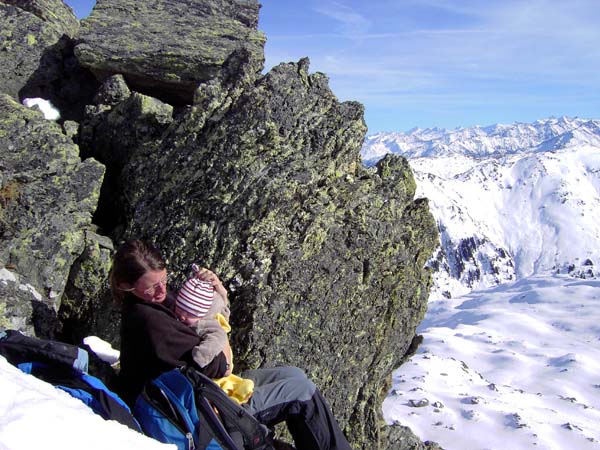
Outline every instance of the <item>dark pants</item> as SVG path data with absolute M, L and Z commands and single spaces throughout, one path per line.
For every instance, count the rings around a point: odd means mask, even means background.
M 254 392 L 247 406 L 250 412 L 262 423 L 269 426 L 285 421 L 294 440 L 295 445 L 298 450 L 349 450 L 350 446 L 342 432 L 326 401 L 314 384 L 307 377 L 303 371 L 295 367 L 277 367 L 279 368 L 251 370 L 241 373 L 241 377 L 252 379 L 255 384 Z

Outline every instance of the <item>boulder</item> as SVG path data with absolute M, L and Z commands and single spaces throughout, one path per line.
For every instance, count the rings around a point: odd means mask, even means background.
M 394 424 L 387 427 L 384 431 L 387 435 L 387 442 L 385 446 L 378 447 L 387 450 L 444 450 L 441 446 L 435 442 L 429 441 L 421 442 L 409 428 L 400 424 Z
M 59 0 L 33 0 L 29 1 L 3 0 L 0 4 L 0 36 L 2 37 L 0 46 L 0 91 L 8 94 L 19 101 L 19 92 L 28 82 L 38 68 L 41 60 L 48 48 L 57 44 L 63 35 L 74 35 L 78 29 L 78 22 L 71 10 Z
M 195 106 L 170 126 L 158 146 L 137 153 L 126 163 L 120 177 L 131 209 L 122 238 L 142 237 L 154 240 L 166 255 L 175 274 L 174 285 L 181 281 L 192 261 L 212 268 L 220 274 L 231 293 L 234 346 L 238 370 L 288 364 L 302 366 L 321 388 L 355 448 L 389 448 L 380 408 L 389 387 L 389 375 L 401 362 L 415 336 L 415 330 L 426 310 L 430 275 L 424 267 L 437 242 L 437 230 L 426 200 L 414 200 L 415 183 L 406 159 L 389 155 L 371 170 L 361 165 L 359 152 L 366 131 L 361 104 L 353 102 L 340 103 L 331 92 L 324 74 L 309 74 L 307 59 L 295 64 L 281 64 L 240 93 L 221 84 L 206 83 L 198 88 Z
M 120 310 L 113 305 L 111 293 L 107 282 L 112 264 L 112 256 L 114 252 L 114 247 L 111 239 L 86 229 L 83 253 L 73 262 L 58 314 L 61 326 L 60 339 L 66 342 L 81 344 L 86 336 L 95 335 L 115 337 L 114 342 L 117 348 L 119 343 Z
M 93 102 L 96 105 L 103 105 L 114 106 L 128 99 L 131 94 L 131 92 L 123 76 L 121 75 L 115 75 L 106 79 L 94 97 Z
M 72 9 L 61 0 L 1 0 L 3 4 L 15 6 L 24 11 L 31 13 L 44 22 L 51 28 L 53 28 L 59 36 L 65 34 L 71 37 L 75 37 L 79 27 L 79 23 Z
M 153 0 L 141 2 L 136 0 L 98 0 L 90 16 L 82 21 L 82 27 L 75 53 L 81 64 L 91 69 L 101 81 L 113 74 L 122 74 L 132 89 L 175 105 L 192 103 L 194 91 L 200 83 L 218 77 L 224 63 L 241 51 L 250 54 L 248 63 L 256 78 L 263 67 L 265 36 L 257 30 L 259 4 L 256 0 L 215 0 L 205 1 L 183 0 L 175 2 L 166 0 Z
M 91 227 L 92 214 L 96 208 L 105 167 L 92 159 L 80 161 L 78 147 L 65 135 L 58 124 L 45 120 L 41 112 L 24 107 L 5 94 L 0 94 L 0 146 L 3 150 L 0 155 L 0 269 L 3 273 L 0 283 L 0 307 L 3 311 L 4 324 L 43 337 L 53 337 L 58 328 L 57 316 L 62 295 L 73 263 L 82 254 L 85 247 L 85 230 Z
M 20 101 L 26 98 L 40 97 L 51 101 L 54 106 L 60 110 L 62 119 L 80 120 L 84 104 L 89 101 L 89 96 L 97 87 L 97 83 L 89 71 L 81 67 L 73 53 L 73 39 L 79 31 L 79 23 L 71 9 L 59 0 L 1 0 L 0 5 L 0 35 L 2 39 L 0 46 L 0 92 L 6 93 Z
M 103 163 L 121 167 L 136 153 L 137 149 L 147 143 L 155 144 L 172 121 L 173 107 L 158 100 L 135 92 L 131 93 L 119 74 L 108 79 L 95 96 L 95 100 L 107 102 L 87 106 L 84 118 L 80 126 L 79 144 L 85 156 L 92 156 Z

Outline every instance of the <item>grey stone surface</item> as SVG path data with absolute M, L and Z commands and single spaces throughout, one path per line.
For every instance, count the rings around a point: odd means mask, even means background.
M 13 325 L 26 324 L 28 330 L 40 335 L 51 335 L 57 330 L 56 316 L 71 267 L 75 259 L 83 252 L 85 239 L 84 230 L 91 226 L 91 218 L 97 203 L 105 167 L 92 159 L 81 162 L 78 149 L 57 124 L 44 119 L 40 112 L 28 109 L 4 94 L 0 94 L 0 146 L 3 150 L 0 155 L 0 267 L 15 274 L 15 281 L 4 285 L 10 291 L 9 298 L 0 296 L 0 303 L 5 302 L 5 317 Z M 31 313 L 28 304 L 33 305 Z
M 46 53 L 48 48 L 56 45 L 60 40 L 63 34 L 73 34 L 77 32 L 78 22 L 74 15 L 59 0 L 49 1 L 4 1 L 0 2 L 0 91 L 8 94 L 18 100 L 20 91 L 34 75 L 40 65 L 40 61 Z M 49 14 L 52 9 L 56 10 L 56 14 Z
M 85 233 L 85 242 L 83 252 L 74 262 L 70 272 L 58 314 L 61 326 L 60 335 L 61 339 L 68 342 L 81 343 L 84 337 L 91 335 L 100 336 L 119 336 L 120 312 L 117 307 L 113 304 L 107 280 L 109 276 L 114 248 L 112 241 L 108 238 L 97 234 L 88 229 Z M 118 349 L 118 339 L 115 343 Z
M 62 120 L 80 120 L 84 104 L 89 101 L 90 92 L 96 91 L 97 83 L 90 71 L 81 67 L 73 53 L 73 40 L 79 31 L 79 23 L 71 9 L 59 0 L 1 0 L 0 5 L 0 92 L 6 93 L 19 101 L 25 98 L 39 97 L 49 100 L 61 113 Z
M 99 105 L 105 105 L 114 106 L 121 102 L 126 100 L 132 94 L 123 76 L 119 74 L 110 77 L 105 80 L 94 97 L 94 104 Z
M 47 23 L 57 31 L 57 33 L 66 34 L 70 37 L 75 37 L 79 27 L 79 23 L 72 9 L 61 0 L 2 0 L 0 3 L 15 6 L 34 15 L 43 21 Z
M 127 161 L 139 152 L 145 152 L 147 148 L 154 148 L 164 132 L 172 122 L 173 108 L 157 99 L 137 93 L 131 93 L 119 80 L 120 75 L 108 80 L 96 96 L 96 100 L 109 102 L 109 104 L 88 105 L 80 129 L 78 140 L 83 157 L 93 157 L 106 165 L 107 170 L 95 222 L 106 232 L 123 225 L 126 220 L 124 216 L 130 211 L 128 199 L 123 192 L 121 172 Z M 111 105 L 120 99 L 121 102 Z
M 90 16 L 82 21 L 81 40 L 74 51 L 82 65 L 91 69 L 101 80 L 113 74 L 123 74 L 131 88 L 172 103 L 190 104 L 197 85 L 218 76 L 223 64 L 240 50 L 250 53 L 249 65 L 258 76 L 264 61 L 263 49 L 266 37 L 257 30 L 259 4 L 256 0 L 215 0 L 205 1 L 183 0 L 178 1 L 154 0 L 141 2 L 136 0 L 98 0 Z
M 281 64 L 241 93 L 225 84 L 207 83 L 197 92 L 197 105 L 171 125 L 160 141 L 132 155 L 120 174 L 128 211 L 124 233 L 117 238 L 143 237 L 153 239 L 165 252 L 175 273 L 184 273 L 193 261 L 216 269 L 232 292 L 233 341 L 238 369 L 287 364 L 303 367 L 322 389 L 356 448 L 387 448 L 380 406 L 389 386 L 388 375 L 399 365 L 415 336 L 415 328 L 425 314 L 430 277 L 424 266 L 437 241 L 437 231 L 426 201 L 413 199 L 416 186 L 406 159 L 388 156 L 373 169 L 362 167 L 359 152 L 365 133 L 362 105 L 352 102 L 338 103 L 323 74 L 309 74 L 307 59 L 295 64 Z

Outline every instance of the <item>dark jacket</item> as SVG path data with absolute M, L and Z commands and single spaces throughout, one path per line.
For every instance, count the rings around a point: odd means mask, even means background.
M 174 296 L 169 294 L 162 304 L 145 302 L 130 294 L 124 300 L 122 313 L 120 369 L 118 388 L 120 396 L 131 406 L 146 383 L 161 374 L 174 368 L 194 364 L 192 356 L 192 349 L 200 343 L 201 339 L 193 329 L 178 320 L 173 311 L 174 303 Z M 227 362 L 224 354 L 220 353 L 211 363 L 199 370 L 210 378 L 217 378 L 223 376 L 227 368 Z

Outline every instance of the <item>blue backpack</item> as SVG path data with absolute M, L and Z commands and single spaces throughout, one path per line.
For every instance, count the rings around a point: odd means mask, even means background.
M 97 414 L 107 420 L 115 420 L 140 433 L 140 428 L 129 408 L 119 396 L 112 391 L 98 378 L 87 373 L 88 367 L 89 355 L 84 349 L 57 341 L 47 340 L 26 336 L 15 330 L 0 332 L 0 354 L 26 374 L 30 374 L 51 384 L 83 402 Z
M 190 367 L 184 367 L 166 372 L 147 384 L 137 399 L 133 409 L 133 413 L 145 434 L 164 443 L 176 444 L 179 450 L 220 450 L 262 450 L 272 449 L 270 430 L 255 419 L 250 413 L 227 397 L 223 390 L 209 378 Z

